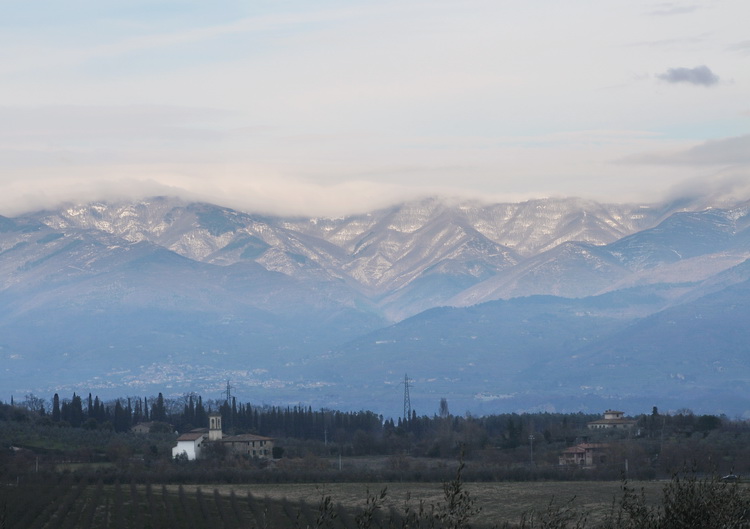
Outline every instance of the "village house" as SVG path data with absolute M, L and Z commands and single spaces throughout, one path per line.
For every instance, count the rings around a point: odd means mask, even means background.
M 612 410 L 605 411 L 602 419 L 592 421 L 587 424 L 588 429 L 602 429 L 615 428 L 628 429 L 636 426 L 637 421 L 632 419 L 628 419 L 624 417 L 624 412 Z
M 219 443 L 227 449 L 227 453 L 262 459 L 271 459 L 273 454 L 273 439 L 251 434 L 244 434 L 232 436 L 223 436 L 221 415 L 213 412 L 209 417 L 209 428 L 196 429 L 181 435 L 177 440 L 177 444 L 172 450 L 173 457 L 179 457 L 183 455 L 189 460 L 200 459 L 203 450 L 212 443 Z
M 607 456 L 606 455 L 607 444 L 593 443 L 580 443 L 578 445 L 565 449 L 559 457 L 559 465 L 562 466 L 584 468 L 594 468 L 598 465 L 606 463 Z
M 135 425 L 131 428 L 131 432 L 138 434 L 159 433 L 170 433 L 174 431 L 174 427 L 170 424 L 165 422 L 157 421 L 151 421 L 149 422 L 142 422 Z
M 269 438 L 250 434 L 240 434 L 242 435 L 231 436 L 223 438 L 220 442 L 227 448 L 229 453 L 264 459 L 272 457 L 272 448 L 273 440 Z
M 196 429 L 183 434 L 178 437 L 176 446 L 172 448 L 172 454 L 173 458 L 180 457 L 185 457 L 189 460 L 194 460 L 201 457 L 202 448 L 204 443 L 208 437 L 208 429 L 202 428 L 204 429 Z
M 146 434 L 150 433 L 151 426 L 155 423 L 153 422 L 140 422 L 132 427 L 131 430 L 132 433 L 141 434 Z

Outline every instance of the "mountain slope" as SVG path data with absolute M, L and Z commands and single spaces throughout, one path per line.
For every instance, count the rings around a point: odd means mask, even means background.
M 545 366 L 544 373 L 567 372 L 566 384 L 574 385 L 584 383 L 601 388 L 608 393 L 670 395 L 687 401 L 700 402 L 704 409 L 724 410 L 728 413 L 750 408 L 750 366 L 747 361 L 750 338 L 750 281 L 746 280 L 714 293 L 706 295 L 687 303 L 669 308 L 638 321 L 605 339 L 581 349 L 576 357 Z
M 711 209 L 695 212 L 677 212 L 670 215 L 656 226 L 627 235 L 612 243 L 596 245 L 568 241 L 525 260 L 505 271 L 467 289 L 450 300 L 451 305 L 465 306 L 501 298 L 505 299 L 530 294 L 550 294 L 572 297 L 588 296 L 616 289 L 645 284 L 692 282 L 700 281 L 740 263 L 750 256 L 750 234 L 748 208 L 747 203 L 725 210 Z
M 750 411 L 750 365 L 747 360 L 750 337 L 750 279 L 678 306 L 667 306 L 661 287 L 649 286 L 581 299 L 568 299 L 545 296 L 496 301 L 465 308 L 434 309 L 352 342 L 337 351 L 338 357 L 367 367 L 371 383 L 380 379 L 379 389 L 386 391 L 397 373 L 406 372 L 415 378 L 426 406 L 443 395 L 465 409 L 486 410 L 500 404 L 505 409 L 589 409 L 595 403 L 610 407 L 658 405 L 662 409 L 692 408 L 700 412 L 742 414 Z M 644 318 L 632 318 L 638 313 L 652 313 Z

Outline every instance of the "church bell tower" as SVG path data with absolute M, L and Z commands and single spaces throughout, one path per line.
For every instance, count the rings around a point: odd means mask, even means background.
M 209 441 L 218 441 L 222 439 L 222 431 L 221 414 L 217 413 L 212 413 L 208 415 L 209 421 Z

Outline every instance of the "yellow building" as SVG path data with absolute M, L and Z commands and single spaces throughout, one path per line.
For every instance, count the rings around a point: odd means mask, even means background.
M 605 411 L 602 419 L 592 421 L 587 424 L 588 429 L 622 428 L 626 429 L 634 427 L 637 423 L 637 421 L 633 419 L 628 419 L 624 417 L 624 412 L 612 410 Z

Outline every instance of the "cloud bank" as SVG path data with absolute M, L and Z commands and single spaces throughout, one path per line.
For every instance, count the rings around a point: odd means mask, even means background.
M 110 202 L 135 201 L 154 196 L 171 196 L 193 202 L 206 202 L 252 213 L 287 216 L 335 217 L 360 213 L 430 196 L 438 196 L 447 200 L 468 200 L 484 202 L 516 202 L 528 199 L 534 196 L 505 194 L 491 195 L 450 186 L 437 186 L 428 190 L 417 186 L 385 184 L 363 181 L 351 181 L 329 185 L 275 178 L 246 180 L 231 178 L 193 179 L 178 175 L 160 175 L 160 181 L 125 178 L 111 180 L 81 179 L 39 179 L 7 185 L 0 199 L 0 215 L 13 216 L 34 211 L 53 209 L 66 205 L 101 201 Z
M 741 136 L 706 141 L 686 149 L 674 151 L 644 153 L 628 157 L 622 160 L 627 163 L 642 164 L 676 165 L 699 166 L 750 166 L 750 134 Z

